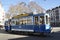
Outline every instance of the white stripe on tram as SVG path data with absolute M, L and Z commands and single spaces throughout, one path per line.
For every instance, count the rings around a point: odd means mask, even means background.
M 12 29 L 12 31 L 23 31 L 34 32 L 34 30 L 26 29 Z

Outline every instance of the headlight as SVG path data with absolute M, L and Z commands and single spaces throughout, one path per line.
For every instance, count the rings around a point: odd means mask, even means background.
M 46 29 L 50 29 L 50 27 L 48 26 L 46 26 Z

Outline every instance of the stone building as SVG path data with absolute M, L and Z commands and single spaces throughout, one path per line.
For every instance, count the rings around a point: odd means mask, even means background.
M 60 6 L 53 8 L 46 11 L 50 16 L 51 17 L 50 20 L 52 26 L 60 26 L 59 23 L 60 25 Z

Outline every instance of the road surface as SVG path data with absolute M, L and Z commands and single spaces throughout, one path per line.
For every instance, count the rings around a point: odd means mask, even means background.
M 52 30 L 53 34 L 52 32 L 50 36 L 46 36 L 46 37 L 41 36 L 29 35 L 24 35 L 18 34 L 8 33 L 3 30 L 0 30 L 0 40 L 60 40 L 60 27 L 56 28 L 58 27 L 52 29 L 54 30 Z

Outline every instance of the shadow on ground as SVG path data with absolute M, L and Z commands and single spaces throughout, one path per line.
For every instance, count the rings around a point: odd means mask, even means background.
M 39 36 L 33 35 L 28 35 L 28 37 L 21 38 L 17 38 L 9 39 L 7 40 L 60 40 L 60 31 L 58 32 L 51 33 L 51 35 L 49 36 L 41 36 L 37 35 Z
M 4 29 L 0 29 L 0 33 L 4 34 L 8 34 L 7 33 Z
M 26 35 L 27 34 L 22 34 L 12 33 L 8 33 L 3 30 L 0 30 L 0 33 L 9 34 L 20 35 L 24 35 L 29 36 L 27 37 L 23 37 L 21 38 L 22 37 L 18 38 L 7 39 L 10 40 L 60 40 L 60 31 L 56 32 L 52 32 L 50 35 L 49 37 L 49 35 L 47 36 L 36 35 L 28 34 Z

